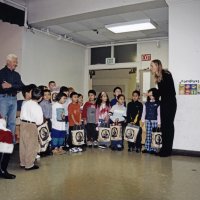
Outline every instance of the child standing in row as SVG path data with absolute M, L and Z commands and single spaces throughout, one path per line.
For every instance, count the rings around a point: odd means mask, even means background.
M 125 122 L 127 109 L 126 108 L 124 105 L 125 100 L 125 96 L 123 94 L 119 94 L 117 97 L 117 103 L 111 108 L 110 112 L 111 114 L 110 119 L 112 124 L 120 124 L 122 127 L 122 139 L 123 137 L 123 132 L 125 128 Z M 123 146 L 123 139 L 120 141 L 112 141 L 111 144 L 111 149 L 114 150 L 122 150 Z
M 65 120 L 65 114 L 63 105 L 65 102 L 67 97 L 66 94 L 62 93 L 58 93 L 56 96 L 56 102 L 53 104 L 52 109 L 52 132 L 51 132 L 53 153 L 56 154 L 61 154 L 65 153 L 65 152 L 62 147 L 63 147 L 65 137 L 66 133 Z
M 143 106 L 141 102 L 139 102 L 140 92 L 136 90 L 132 92 L 132 101 L 128 103 L 127 108 L 127 123 L 130 123 L 137 126 L 140 126 L 140 122 L 142 115 L 143 110 Z M 134 149 L 136 145 L 136 151 L 137 153 L 140 152 L 141 148 L 141 140 L 142 130 L 141 127 L 137 135 L 136 144 L 132 142 L 128 142 L 128 151 L 130 152 L 134 150 Z
M 142 118 L 142 120 L 143 126 L 145 122 L 146 131 L 146 135 L 145 148 L 142 152 L 144 153 L 148 153 L 153 154 L 157 151 L 151 147 L 152 137 L 152 129 L 155 128 L 156 128 L 161 126 L 160 113 L 160 105 L 158 91 L 156 88 L 153 88 L 148 91 L 148 93 L 147 102 L 144 104 Z
M 41 107 L 37 103 L 40 102 L 42 98 L 42 90 L 36 87 L 32 91 L 32 99 L 29 100 L 24 103 L 21 110 L 20 117 L 21 121 L 20 126 L 20 164 L 21 168 L 25 168 L 27 170 L 34 170 L 39 168 L 39 166 L 35 165 L 34 162 L 39 149 L 38 136 L 38 131 L 37 126 L 42 124 L 43 122 L 43 115 Z
M 115 87 L 113 90 L 113 92 L 114 98 L 111 100 L 110 105 L 112 108 L 118 101 L 117 99 L 118 95 L 122 94 L 122 89 L 119 87 Z
M 95 147 L 99 146 L 98 145 L 97 138 L 98 140 L 98 132 L 96 130 L 96 109 L 95 102 L 96 92 L 94 90 L 90 90 L 89 89 L 88 94 L 89 101 L 85 103 L 83 108 L 82 117 L 86 126 L 87 134 L 87 145 L 88 147 L 92 147 L 92 144 Z
M 70 95 L 70 97 L 72 101 L 69 105 L 68 107 L 68 111 L 69 127 L 69 133 L 68 142 L 70 150 L 70 152 L 74 153 L 81 152 L 82 150 L 82 148 L 78 147 L 74 147 L 72 143 L 72 132 L 75 128 L 77 126 L 81 127 L 81 115 L 80 104 L 78 102 L 78 94 L 76 92 L 72 92 Z
M 44 119 L 44 121 L 47 121 L 49 130 L 51 133 L 52 122 L 51 124 L 52 112 L 52 105 L 50 99 L 51 101 L 51 95 L 50 90 L 46 89 L 44 90 L 43 91 L 43 99 L 40 103 L 41 108 L 42 108 Z
M 110 109 L 110 104 L 108 94 L 105 92 L 101 92 L 98 96 L 96 102 L 96 123 L 97 123 L 99 127 L 109 127 L 109 114 L 111 107 Z M 99 148 L 107 148 L 109 144 L 106 142 L 103 142 L 99 143 Z
M 43 113 L 44 121 L 47 121 L 48 128 L 50 133 L 51 133 L 52 125 L 51 119 L 52 117 L 52 112 L 51 95 L 50 90 L 46 89 L 44 90 L 43 91 L 43 99 L 40 103 L 40 105 L 42 109 Z M 44 153 L 40 153 L 41 156 L 52 155 L 51 148 L 50 150 L 50 145 L 48 145 L 47 149 Z
M 62 86 L 61 88 L 60 86 L 60 93 L 62 93 L 66 94 L 67 98 L 64 104 L 63 105 L 65 113 L 65 120 L 66 132 L 64 145 L 64 149 L 68 149 L 69 147 L 68 143 L 67 143 L 69 135 L 69 128 L 68 113 L 68 107 L 71 102 L 71 98 L 69 96 L 69 90 L 66 86 Z

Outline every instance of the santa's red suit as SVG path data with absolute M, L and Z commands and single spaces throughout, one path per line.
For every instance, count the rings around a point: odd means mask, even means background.
M 16 176 L 12 174 L 8 173 L 7 169 L 10 158 L 10 155 L 13 151 L 14 146 L 13 143 L 13 137 L 11 131 L 6 128 L 6 124 L 5 120 L 1 118 L 0 121 L 0 177 L 7 179 L 14 179 Z

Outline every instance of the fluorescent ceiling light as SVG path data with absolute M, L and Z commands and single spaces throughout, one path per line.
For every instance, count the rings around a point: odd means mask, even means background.
M 108 25 L 105 25 L 106 28 L 115 33 L 122 33 L 127 32 L 138 31 L 143 30 L 156 29 L 156 28 L 152 23 L 150 19 L 146 19 L 142 20 L 132 21 L 121 23 L 112 24 Z

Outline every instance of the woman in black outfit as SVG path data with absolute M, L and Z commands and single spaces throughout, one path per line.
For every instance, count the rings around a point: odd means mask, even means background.
M 163 145 L 159 154 L 160 157 L 166 157 L 171 155 L 172 151 L 173 142 L 174 136 L 174 120 L 177 108 L 176 95 L 173 78 L 171 73 L 167 70 L 162 69 L 162 64 L 160 60 L 156 59 L 157 60 L 152 60 L 150 67 L 150 69 L 154 76 L 155 82 L 157 83 L 160 97 L 161 97 L 161 106 L 160 104 L 161 112 L 161 121 L 162 135 Z

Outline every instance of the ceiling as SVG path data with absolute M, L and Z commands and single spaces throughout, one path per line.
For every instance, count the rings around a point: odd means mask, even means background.
M 79 43 L 90 46 L 104 44 L 121 42 L 136 41 L 140 39 L 156 38 L 161 37 L 168 37 L 168 7 L 164 0 L 164 2 L 158 6 L 152 5 L 153 8 L 145 7 L 145 4 L 142 9 L 137 10 L 133 9 L 135 11 L 130 11 L 130 9 L 124 11 L 118 14 L 113 14 L 118 12 L 113 9 L 113 12 L 104 16 L 98 15 L 98 17 L 91 16 L 92 18 L 89 17 L 90 15 L 82 20 L 79 19 L 68 22 L 66 18 L 66 22 L 59 23 L 58 21 L 51 25 L 39 24 L 35 24 L 33 26 L 43 30 L 48 29 L 52 32 L 57 34 L 64 35 L 68 38 Z M 156 29 L 152 30 L 139 31 L 135 32 L 123 33 L 117 34 L 113 33 L 105 28 L 105 25 L 110 24 L 130 21 L 142 19 L 147 19 L 145 18 L 151 19 L 156 25 Z M 26 0 L 15 0 L 21 3 L 26 2 Z

